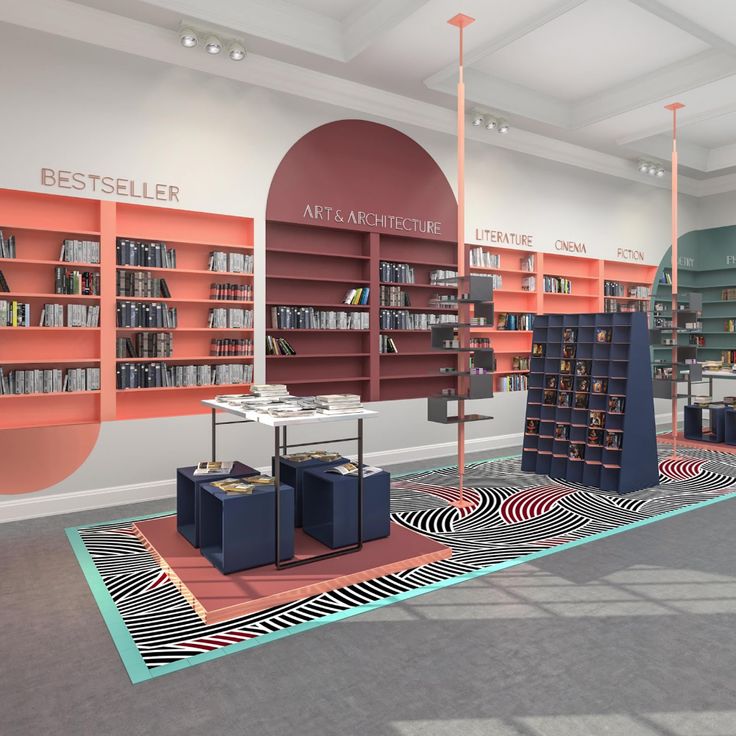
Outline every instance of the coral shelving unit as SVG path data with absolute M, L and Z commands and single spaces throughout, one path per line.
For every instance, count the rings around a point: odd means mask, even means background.
M 100 367 L 101 390 L 88 392 L 0 396 L 0 428 L 34 427 L 201 413 L 200 399 L 212 398 L 216 393 L 245 391 L 249 384 L 178 388 L 116 389 L 116 367 L 119 362 L 156 362 L 196 364 L 225 362 L 253 362 L 253 356 L 210 357 L 210 340 L 214 337 L 253 338 L 252 329 L 215 330 L 207 327 L 210 308 L 235 306 L 252 310 L 254 302 L 210 300 L 211 282 L 252 283 L 254 275 L 208 271 L 210 250 L 253 252 L 253 219 L 10 190 L 0 190 L 0 226 L 5 236 L 16 235 L 17 259 L 0 259 L 0 267 L 12 291 L 0 297 L 30 303 L 35 325 L 45 302 L 100 304 L 100 328 L 22 327 L 0 328 L 0 366 L 7 369 L 49 367 Z M 178 328 L 152 328 L 174 333 L 174 352 L 172 358 L 116 359 L 116 338 L 143 332 L 145 328 L 116 328 L 116 270 L 147 271 L 167 281 L 172 298 L 119 297 L 131 301 L 157 301 L 178 308 Z M 116 262 L 116 238 L 162 241 L 177 251 L 177 269 L 117 266 Z M 54 267 L 61 266 L 100 272 L 100 296 L 62 295 L 54 294 Z M 100 241 L 100 265 L 58 262 L 61 243 L 68 238 Z
M 450 242 L 342 229 L 323 228 L 314 225 L 267 221 L 266 334 L 287 339 L 297 353 L 289 356 L 266 355 L 267 381 L 288 384 L 293 394 L 308 395 L 327 391 L 357 393 L 366 401 L 427 397 L 453 385 L 452 379 L 439 375 L 439 368 L 448 364 L 448 358 L 431 349 L 431 330 L 380 329 L 380 310 L 404 310 L 410 313 L 455 313 L 429 304 L 437 294 L 453 294 L 455 284 L 430 285 L 430 272 L 437 269 L 456 269 L 456 245 Z M 275 306 L 305 306 L 336 311 L 360 311 L 369 313 L 369 330 L 311 330 L 278 328 L 272 323 L 271 308 Z M 414 268 L 415 283 L 385 283 L 380 280 L 380 261 L 407 263 Z M 406 307 L 380 306 L 381 286 L 398 286 L 409 295 L 411 305 Z M 370 287 L 368 305 L 347 305 L 342 303 L 347 291 L 355 287 Z M 379 353 L 380 335 L 391 335 L 397 346 L 399 353 Z

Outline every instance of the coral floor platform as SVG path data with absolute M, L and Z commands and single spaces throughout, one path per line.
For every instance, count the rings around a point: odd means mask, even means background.
M 169 578 L 206 624 L 217 623 L 353 584 L 449 558 L 453 554 L 450 548 L 394 523 L 389 537 L 365 543 L 362 551 L 295 568 L 280 571 L 270 565 L 224 576 L 216 569 L 176 531 L 176 516 L 167 516 L 135 522 L 132 528 Z M 325 552 L 325 547 L 298 528 L 295 532 L 295 557 L 302 558 Z

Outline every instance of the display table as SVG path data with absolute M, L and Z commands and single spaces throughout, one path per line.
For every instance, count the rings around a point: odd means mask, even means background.
M 230 422 L 216 422 L 216 413 L 220 411 L 239 417 L 239 421 L 231 423 L 253 422 L 257 426 L 273 428 L 274 453 L 273 460 L 275 485 L 280 485 L 281 455 L 294 448 L 357 441 L 359 473 L 357 479 L 356 527 L 359 531 L 357 542 L 352 546 L 302 559 L 283 562 L 274 551 L 276 568 L 281 569 L 303 565 L 330 558 L 359 551 L 363 545 L 363 494 L 364 490 L 363 465 L 363 419 L 377 417 L 377 411 L 364 409 L 354 412 L 335 415 L 317 414 L 309 416 L 287 417 L 276 417 L 219 401 L 215 399 L 201 402 L 212 410 L 212 428 L 213 454 L 216 448 L 216 427 Z M 320 437 L 307 442 L 289 444 L 287 437 L 288 428 L 296 426 L 309 426 L 337 424 L 356 420 L 357 426 L 357 436 L 328 439 Z M 280 494 L 275 494 L 275 549 L 280 549 L 281 522 Z
M 202 485 L 230 477 L 242 477 L 258 474 L 258 471 L 240 462 L 235 462 L 229 474 L 213 474 L 194 476 L 195 466 L 178 468 L 176 477 L 177 519 L 177 529 L 195 548 L 200 546 L 199 535 L 201 492 Z
M 736 380 L 736 372 L 724 371 L 702 371 L 702 380 L 691 380 L 688 369 L 681 372 L 687 379 L 687 400 L 688 404 L 692 404 L 692 386 L 697 383 L 702 383 L 706 378 L 708 381 L 708 394 L 713 397 L 714 379 L 732 380 Z
M 305 532 L 332 549 L 357 544 L 358 530 L 356 525 L 358 490 L 358 478 L 351 476 L 344 476 L 321 469 L 314 468 L 304 472 L 304 519 L 303 527 Z M 382 471 L 364 479 L 364 491 L 362 503 L 362 516 L 363 522 L 362 541 L 368 541 L 388 536 L 390 528 L 390 474 Z
M 202 555 L 224 574 L 270 564 L 275 561 L 277 547 L 274 539 L 278 536 L 279 559 L 288 560 L 294 556 L 294 489 L 284 483 L 279 486 L 279 503 L 275 504 L 275 485 L 256 485 L 251 494 L 227 493 L 210 484 L 202 484 L 201 491 L 200 531 L 200 547 Z M 280 507 L 279 534 L 274 534 L 276 506 Z

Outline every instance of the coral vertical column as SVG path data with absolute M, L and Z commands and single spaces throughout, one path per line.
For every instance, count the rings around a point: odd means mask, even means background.
M 100 368 L 101 376 L 100 417 L 101 421 L 110 421 L 116 419 L 116 241 L 116 204 L 113 202 L 101 201 L 100 234 Z

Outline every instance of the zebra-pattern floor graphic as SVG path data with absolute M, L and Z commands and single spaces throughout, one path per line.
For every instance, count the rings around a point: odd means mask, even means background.
M 703 449 L 683 448 L 677 459 L 672 459 L 670 446 L 660 445 L 660 486 L 625 496 L 602 492 L 558 479 L 521 472 L 519 457 L 471 463 L 465 471 L 465 496 L 474 503 L 472 509 L 460 511 L 448 503 L 457 496 L 457 468 L 416 472 L 395 479 L 392 484 L 392 520 L 453 548 L 452 558 L 336 590 L 215 625 L 205 625 L 132 532 L 131 520 L 68 530 L 84 570 L 83 556 L 94 568 L 95 579 L 105 587 L 97 596 L 104 595 L 124 628 L 127 650 L 132 641 L 142 668 L 152 675 L 177 669 L 176 664 L 193 664 L 204 655 L 230 647 L 234 651 L 244 648 L 243 642 L 272 639 L 276 633 L 307 628 L 304 624 L 330 620 L 394 600 L 396 596 L 421 593 L 427 586 L 446 583 L 498 565 L 571 542 L 659 516 L 736 492 L 736 455 Z M 111 625 L 111 631 L 122 654 L 121 643 Z M 109 604 L 106 619 L 110 627 Z

